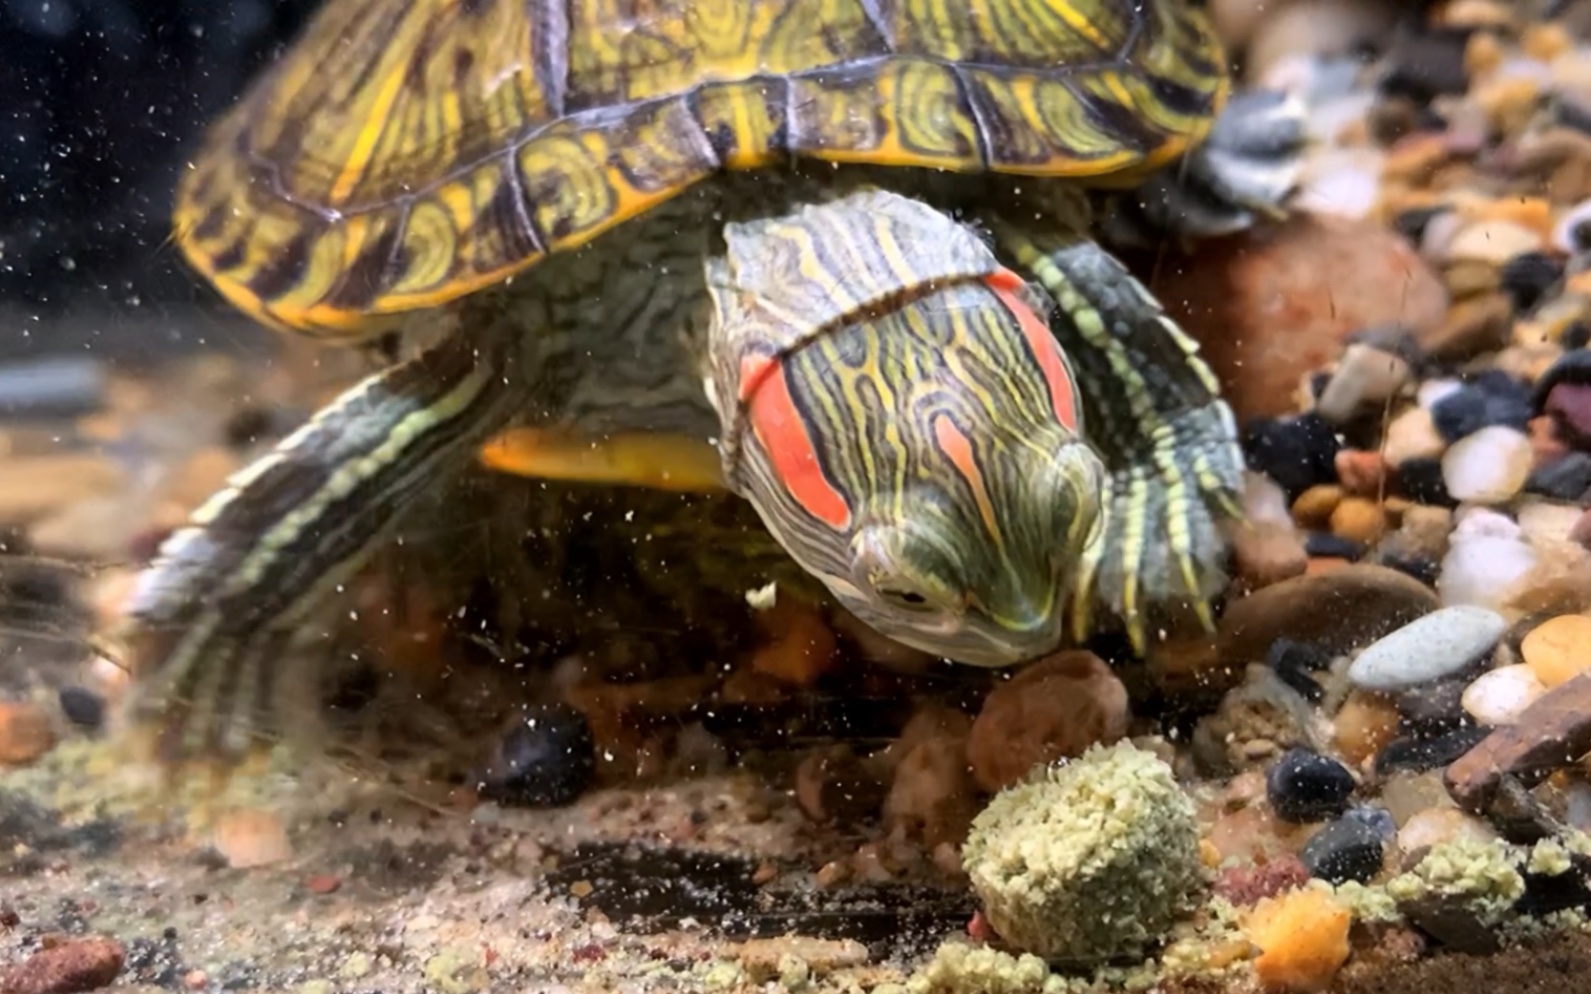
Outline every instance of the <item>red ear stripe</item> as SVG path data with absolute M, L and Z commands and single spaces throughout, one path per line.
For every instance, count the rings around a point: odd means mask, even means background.
M 741 361 L 739 396 L 746 407 L 748 421 L 759 443 L 767 454 L 777 478 L 794 500 L 811 516 L 838 530 L 846 528 L 850 522 L 850 510 L 844 497 L 825 476 L 807 425 L 793 399 L 782 359 L 763 356 L 748 356 Z
M 1059 344 L 1047 324 L 1018 293 L 1026 284 L 1018 275 L 1006 269 L 1000 269 L 982 280 L 1000 299 L 1017 320 L 1030 349 L 1037 360 L 1048 387 L 1053 411 L 1059 423 L 1073 433 L 1078 429 L 1078 411 L 1074 383 L 1064 362 Z

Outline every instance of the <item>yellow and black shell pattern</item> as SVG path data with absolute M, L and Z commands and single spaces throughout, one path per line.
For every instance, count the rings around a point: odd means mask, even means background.
M 380 328 L 381 317 L 438 305 L 524 270 L 550 253 L 570 250 L 723 169 L 749 170 L 790 158 L 1043 176 L 1120 179 L 1165 165 L 1203 137 L 1229 91 L 1224 57 L 1206 19 L 1182 0 L 327 0 L 299 40 L 211 131 L 178 188 L 175 237 L 187 259 L 237 307 L 267 323 L 327 339 L 362 339 Z

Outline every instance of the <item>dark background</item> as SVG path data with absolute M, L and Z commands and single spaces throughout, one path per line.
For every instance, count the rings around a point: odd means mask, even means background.
M 0 303 L 9 311 L 47 318 L 66 309 L 120 312 L 156 304 L 202 299 L 176 252 L 166 245 L 173 183 L 206 123 L 234 100 L 253 73 L 296 34 L 316 0 L 0 0 Z M 12 336 L 15 329 L 0 324 L 0 338 Z

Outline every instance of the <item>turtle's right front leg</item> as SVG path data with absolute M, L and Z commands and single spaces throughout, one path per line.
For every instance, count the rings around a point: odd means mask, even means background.
M 259 734 L 275 731 L 284 655 L 304 620 L 365 562 L 400 514 L 427 485 L 469 461 L 476 445 L 505 424 L 519 407 L 519 381 L 509 374 L 508 343 L 454 333 L 428 351 L 356 384 L 263 457 L 237 474 L 164 543 L 156 560 L 140 575 L 118 641 L 126 653 L 134 681 L 129 703 L 133 728 L 153 731 L 161 758 L 174 762 L 216 753 L 224 760 L 238 757 Z

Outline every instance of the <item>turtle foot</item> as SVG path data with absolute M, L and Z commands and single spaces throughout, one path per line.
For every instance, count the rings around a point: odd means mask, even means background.
M 1227 541 L 1223 525 L 1241 514 L 1237 495 L 1243 467 L 1240 453 L 1232 446 L 1233 418 L 1225 402 L 1214 400 L 1204 406 L 1186 410 L 1156 433 L 1154 456 L 1137 465 L 1112 469 L 1102 499 L 1106 522 L 1101 538 L 1090 550 L 1074 604 L 1074 631 L 1079 640 L 1102 628 L 1107 616 L 1123 624 L 1135 650 L 1142 654 L 1157 631 L 1180 627 L 1185 620 L 1194 619 L 1208 631 L 1214 628 L 1213 600 L 1227 586 Z
M 1305 143 L 1305 106 L 1297 97 L 1279 90 L 1257 90 L 1234 96 L 1214 123 L 1205 141 L 1172 167 L 1157 174 L 1136 189 L 1113 197 L 1102 217 L 1105 236 L 1118 244 L 1150 247 L 1166 235 L 1192 239 L 1216 237 L 1247 229 L 1262 219 L 1280 219 L 1302 171 Z

